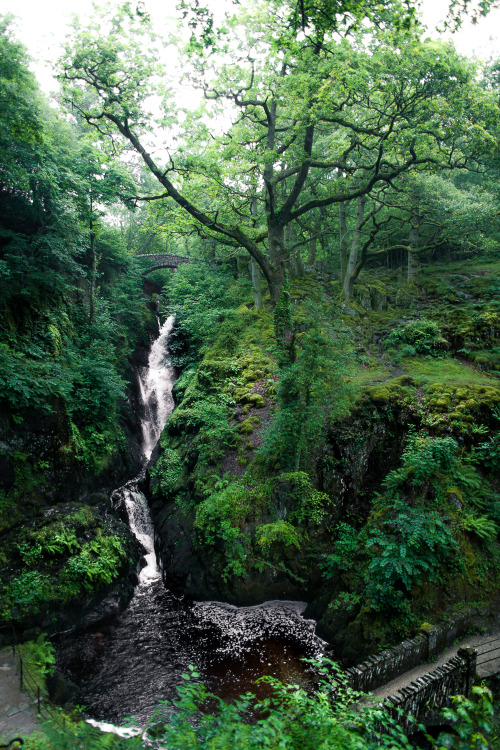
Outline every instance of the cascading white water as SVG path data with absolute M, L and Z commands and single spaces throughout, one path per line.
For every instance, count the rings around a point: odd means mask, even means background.
M 140 386 L 143 465 L 140 474 L 111 495 L 112 503 L 126 508 L 131 530 L 144 548 L 146 564 L 142 569 L 131 602 L 110 625 L 99 624 L 88 632 L 75 631 L 61 637 L 58 648 L 58 664 L 78 685 L 78 702 L 87 706 L 94 726 L 125 736 L 139 732 L 118 726 L 126 716 L 134 715 L 143 726 L 149 721 L 159 700 L 175 699 L 176 688 L 189 664 L 198 664 L 210 689 L 231 699 L 252 688 L 256 678 L 268 673 L 292 682 L 302 681 L 310 686 L 307 669 L 300 661 L 301 654 L 316 655 L 321 647 L 311 624 L 303 620 L 296 604 L 279 602 L 241 609 L 214 602 L 192 604 L 175 598 L 163 585 L 157 563 L 154 547 L 154 531 L 146 498 L 139 489 L 139 481 L 144 478 L 152 452 L 173 409 L 172 389 L 173 371 L 168 361 L 168 337 L 174 322 L 172 316 L 165 323 L 151 349 L 148 366 L 140 374 Z M 291 646 L 284 643 L 287 632 Z
M 145 549 L 146 553 L 144 557 L 146 564 L 141 570 L 139 576 L 139 584 L 145 585 L 160 578 L 160 571 L 158 567 L 154 545 L 154 530 L 149 510 L 146 499 L 143 493 L 138 489 L 136 484 L 133 481 L 130 485 L 122 487 L 120 491 L 122 498 L 126 508 L 130 527 L 135 536 Z
M 146 564 L 142 569 L 139 576 L 139 585 L 145 585 L 159 579 L 160 575 L 154 548 L 154 531 L 149 510 L 145 496 L 138 488 L 138 480 L 143 477 L 150 458 L 168 418 L 172 412 L 174 405 L 172 391 L 174 373 L 168 359 L 168 339 L 174 323 L 174 315 L 168 318 L 160 329 L 160 334 L 151 347 L 147 365 L 139 373 L 139 389 L 141 400 L 141 422 L 143 465 L 139 477 L 128 482 L 112 494 L 112 502 L 122 501 L 126 509 L 131 530 L 146 551 L 145 558 Z
M 174 323 L 174 317 L 172 314 L 165 322 L 160 330 L 160 334 L 153 344 L 150 351 L 147 368 L 143 368 L 139 375 L 139 386 L 144 413 L 141 422 L 143 442 L 142 446 L 145 462 L 149 460 L 168 418 L 172 412 L 174 404 L 172 396 L 173 370 L 168 361 L 168 339 Z

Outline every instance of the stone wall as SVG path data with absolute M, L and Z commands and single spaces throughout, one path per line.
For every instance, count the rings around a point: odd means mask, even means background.
M 429 638 L 424 633 L 413 639 L 405 641 L 377 655 L 370 656 L 363 663 L 345 670 L 352 689 L 368 692 L 388 682 L 430 658 L 429 647 Z
M 450 704 L 452 695 L 470 695 L 475 676 L 477 652 L 471 648 L 463 648 L 458 651 L 457 655 L 435 670 L 424 675 L 396 693 L 386 698 L 383 705 L 392 713 L 404 731 L 410 734 L 416 730 L 414 720 L 427 726 L 442 723 L 440 716 L 440 709 Z
M 350 684 L 355 689 L 365 692 L 369 692 L 399 676 L 405 672 L 431 659 L 440 653 L 458 637 L 463 635 L 476 616 L 487 614 L 487 610 L 481 611 L 471 609 L 465 611 L 446 623 L 435 626 L 424 624 L 421 628 L 421 633 L 413 639 L 405 641 L 377 655 L 371 656 L 361 663 L 348 669 L 346 673 Z

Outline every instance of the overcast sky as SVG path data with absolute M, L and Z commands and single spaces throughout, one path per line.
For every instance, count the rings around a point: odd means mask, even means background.
M 0 0 L 0 12 L 12 12 L 17 18 L 16 30 L 18 38 L 26 45 L 35 62 L 32 66 L 44 90 L 48 93 L 55 85 L 50 75 L 50 65 L 43 65 L 43 61 L 56 60 L 68 25 L 74 12 L 83 17 L 91 12 L 92 0 L 14 0 Z M 464 28 L 453 36 L 457 48 L 464 54 L 485 59 L 500 56 L 500 10 L 494 10 L 475 26 L 468 22 L 464 22 Z M 168 25 L 169 20 L 175 17 L 178 0 L 144 0 L 144 4 L 153 16 L 158 27 Z M 423 0 L 424 21 L 434 37 L 436 27 L 446 15 L 448 0 Z M 225 0 L 207 0 L 207 4 L 213 7 L 221 7 Z

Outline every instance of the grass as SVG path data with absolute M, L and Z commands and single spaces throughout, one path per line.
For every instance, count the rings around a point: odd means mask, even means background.
M 425 384 L 440 383 L 461 386 L 480 385 L 494 387 L 497 383 L 496 379 L 478 371 L 472 366 L 461 362 L 450 357 L 435 358 L 431 357 L 423 357 L 419 358 L 403 358 L 401 365 L 402 369 L 409 375 L 417 381 L 421 381 Z

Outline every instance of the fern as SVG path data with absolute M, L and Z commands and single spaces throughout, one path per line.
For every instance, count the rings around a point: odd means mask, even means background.
M 496 538 L 499 530 L 497 524 L 491 519 L 486 516 L 481 516 L 477 517 L 465 512 L 460 520 L 461 527 L 466 531 L 474 534 L 483 541 L 488 542 Z

